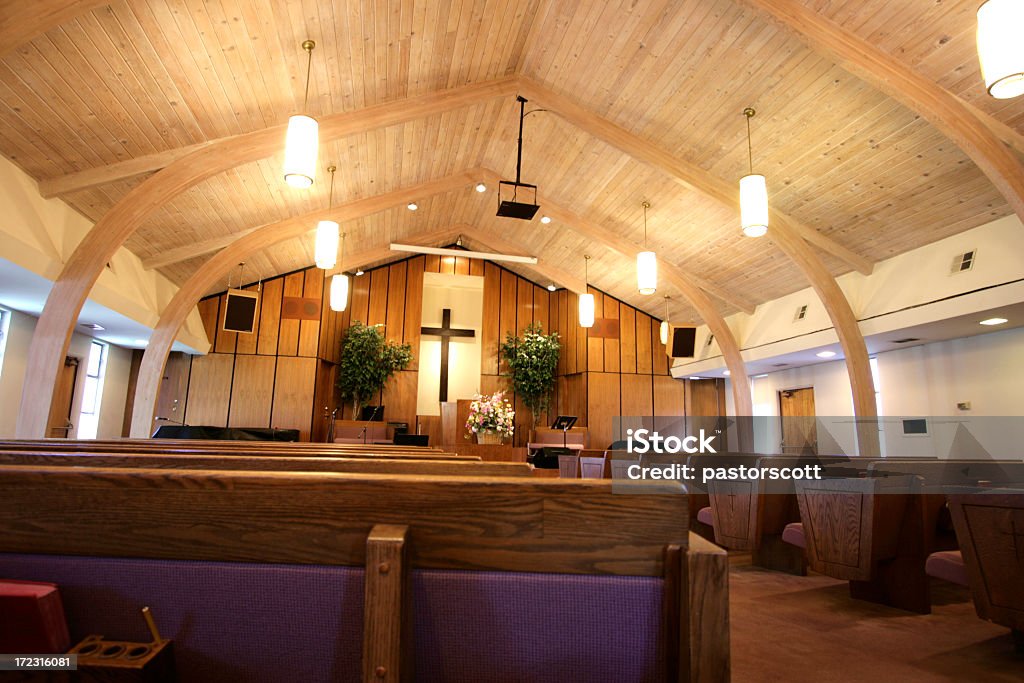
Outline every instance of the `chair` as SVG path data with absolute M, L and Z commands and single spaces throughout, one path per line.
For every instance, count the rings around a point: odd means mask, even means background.
M 580 474 L 579 469 L 579 463 L 580 457 L 576 454 L 569 455 L 559 455 L 559 478 L 579 478 Z
M 578 458 L 579 462 L 579 474 L 580 478 L 589 478 L 600 479 L 604 478 L 605 465 L 607 458 L 606 454 L 601 456 L 581 456 Z

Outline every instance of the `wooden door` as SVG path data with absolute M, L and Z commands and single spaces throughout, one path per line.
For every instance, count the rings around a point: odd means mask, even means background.
M 58 382 L 51 406 L 46 435 L 50 437 L 67 438 L 74 427 L 71 416 L 80 359 L 70 356 L 66 356 L 64 365 L 58 377 Z
M 715 434 L 717 430 L 721 432 L 716 441 L 716 446 L 720 452 L 728 450 L 726 408 L 725 379 L 706 379 L 702 380 L 686 380 L 688 390 L 684 398 L 684 403 L 688 434 L 697 435 L 702 428 L 707 434 Z
M 817 453 L 817 441 L 814 394 L 813 387 L 780 391 L 779 396 L 780 413 L 782 426 L 782 436 L 781 453 L 795 455 Z

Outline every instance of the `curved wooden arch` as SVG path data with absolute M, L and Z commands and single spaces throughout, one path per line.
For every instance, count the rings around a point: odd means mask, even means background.
M 181 287 L 163 311 L 145 350 L 137 379 L 130 436 L 137 438 L 147 438 L 151 435 L 158 393 L 165 366 L 175 338 L 190 312 L 203 295 L 240 261 L 255 253 L 287 240 L 305 235 L 318 220 L 352 221 L 418 199 L 467 187 L 479 177 L 479 171 L 472 170 L 365 199 L 357 200 L 326 210 L 322 210 L 260 227 L 246 234 L 220 251 L 202 265 Z M 450 228 L 420 236 L 424 240 L 441 239 L 454 231 Z M 377 250 L 369 250 L 378 259 Z M 359 255 L 348 262 L 354 264 Z
M 1019 218 L 1024 222 L 1024 167 L 1013 153 L 1003 144 L 998 135 L 959 98 L 874 46 L 798 2 L 791 0 L 738 0 L 767 16 L 800 38 L 811 50 L 832 60 L 838 65 L 925 118 L 965 153 L 991 181 L 1011 206 Z
M 16 431 L 19 438 L 42 438 L 45 434 L 46 423 L 58 374 L 81 308 L 107 262 L 154 210 L 201 181 L 234 167 L 273 155 L 282 147 L 286 126 L 279 126 L 222 140 L 198 150 L 174 162 L 132 190 L 98 221 L 74 251 L 54 284 L 37 324 L 28 356 L 24 387 Z M 326 116 L 320 120 L 320 141 L 329 141 L 368 130 L 397 124 L 471 105 L 495 97 L 511 95 L 516 87 L 514 79 L 502 79 L 428 94 L 351 112 Z

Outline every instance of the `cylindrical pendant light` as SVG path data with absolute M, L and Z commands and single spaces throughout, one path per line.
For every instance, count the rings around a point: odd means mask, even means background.
M 581 327 L 588 328 L 593 327 L 595 320 L 595 296 L 587 292 L 579 294 L 578 311 L 579 323 Z M 589 285 L 588 278 L 588 265 L 591 257 L 585 254 L 585 286 Z
M 667 345 L 669 334 L 669 302 L 670 298 L 667 294 L 665 297 L 666 307 L 666 312 L 664 320 L 660 323 L 660 341 L 662 345 Z
M 317 268 L 330 269 L 336 266 L 339 241 L 339 226 L 337 222 L 329 220 L 323 220 L 318 222 L 315 244 L 315 260 Z M 333 205 L 333 191 L 336 166 L 331 165 L 328 169 L 331 175 L 331 181 L 329 199 L 329 211 Z
M 749 174 L 740 179 L 740 189 L 741 223 L 744 234 L 750 237 L 760 237 L 767 233 L 769 222 L 769 214 L 768 199 L 765 176 L 752 173 L 752 151 L 750 131 L 750 120 L 756 113 L 754 109 L 748 107 L 742 112 L 747 121 L 747 127 Z
M 657 261 L 655 253 L 647 250 L 647 210 L 650 206 L 649 202 L 643 200 L 642 204 L 644 216 L 644 251 L 638 253 L 636 265 L 637 269 L 637 280 L 639 293 L 643 295 L 650 295 L 655 293 L 657 289 Z
M 316 120 L 305 114 L 290 116 L 285 144 L 284 178 L 287 184 L 299 188 L 309 188 L 314 182 L 318 151 L 318 124 Z M 311 62 L 311 54 L 316 44 L 311 40 L 307 40 L 302 43 L 302 47 L 308 54 L 306 84 L 303 111 L 307 110 Z
M 1024 25 L 1024 4 L 1019 0 L 988 0 L 977 10 L 977 47 L 982 72 L 989 94 L 998 99 L 1008 99 L 1024 94 L 1024 49 L 1022 49 L 1021 30 Z
M 346 310 L 349 290 L 349 278 L 343 271 L 332 276 L 330 292 L 330 300 L 329 304 L 332 311 L 341 312 Z M 341 235 L 341 256 L 338 263 L 339 268 L 343 267 L 345 235 Z

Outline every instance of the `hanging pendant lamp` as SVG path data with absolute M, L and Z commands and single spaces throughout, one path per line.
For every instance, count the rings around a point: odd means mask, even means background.
M 320 220 L 317 227 L 315 245 L 315 261 L 317 267 L 325 270 L 333 268 L 336 264 L 339 240 L 339 223 L 329 220 Z M 329 199 L 329 211 L 333 206 L 333 194 L 336 166 L 332 165 L 327 169 L 331 175 L 331 179 Z
M 300 45 L 307 53 L 307 70 L 303 114 L 290 116 L 285 144 L 284 179 L 288 185 L 299 188 L 309 188 L 314 182 L 318 151 L 318 122 L 307 114 L 311 61 L 311 54 L 315 46 L 315 41 L 307 40 Z
M 1008 99 L 1024 94 L 1024 51 L 1020 35 L 1024 20 L 1024 4 L 1019 0 L 986 0 L 977 11 L 977 48 L 983 77 L 989 94 L 998 99 Z
M 578 311 L 579 325 L 584 328 L 589 328 L 593 327 L 595 320 L 595 299 L 593 294 L 587 292 L 579 294 Z M 588 275 L 588 265 L 591 257 L 585 254 L 585 286 L 589 286 Z
M 747 107 L 743 112 L 747 122 L 747 127 L 749 174 L 740 179 L 740 190 L 741 222 L 744 235 L 751 237 L 760 237 L 767 233 L 769 221 L 768 199 L 765 176 L 752 173 L 752 151 L 750 131 L 750 120 L 756 113 L 754 109 Z
M 657 260 L 654 252 L 647 250 L 647 209 L 651 207 L 649 202 L 643 200 L 642 204 L 644 217 L 644 251 L 638 252 L 636 261 L 638 290 L 641 295 L 650 295 L 655 293 L 657 289 Z
M 669 326 L 670 328 L 669 319 L 669 306 L 670 296 L 665 295 L 666 311 L 664 320 L 660 323 L 660 341 L 662 345 L 667 345 L 669 336 Z
M 330 291 L 330 300 L 329 304 L 332 311 L 338 312 L 342 312 L 346 309 L 349 291 L 349 276 L 342 271 L 332 276 Z M 341 256 L 338 264 L 339 268 L 343 268 L 345 235 L 341 234 Z

